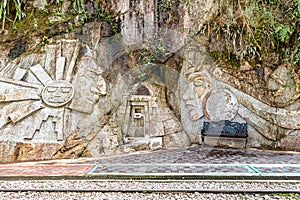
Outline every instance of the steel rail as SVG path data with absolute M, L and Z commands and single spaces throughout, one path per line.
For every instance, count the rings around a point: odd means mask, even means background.
M 202 193 L 269 193 L 267 194 L 276 193 L 299 193 L 300 195 L 300 190 L 290 189 L 200 189 L 202 188 L 196 189 L 176 189 L 172 188 L 166 189 L 158 189 L 136 188 L 130 188 L 132 189 L 124 188 L 110 188 L 106 189 L 82 188 L 26 188 L 28 189 L 22 188 L 0 188 L 0 192 L 77 192 L 84 193 L 82 192 L 89 193 L 95 192 L 102 193 L 111 193 L 115 192 L 128 193 L 178 193 L 182 192 L 195 193 L 195 192 Z

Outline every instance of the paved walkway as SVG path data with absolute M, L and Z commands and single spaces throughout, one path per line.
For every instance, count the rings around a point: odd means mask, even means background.
M 146 151 L 132 154 L 99 159 L 91 158 L 84 158 L 72 160 L 58 160 L 35 162 L 28 162 L 0 165 L 0 176 L 4 177 L 25 176 L 79 176 L 84 177 L 89 176 L 121 175 L 131 176 L 155 176 L 159 175 L 166 176 L 219 176 L 228 177 L 232 176 L 247 177 L 287 177 L 299 179 L 300 175 L 300 153 L 251 150 L 246 150 L 212 148 L 190 147 L 190 148 L 181 149 L 150 151 Z

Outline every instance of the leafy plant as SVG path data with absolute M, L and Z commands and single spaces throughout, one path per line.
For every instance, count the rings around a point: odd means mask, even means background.
M 169 54 L 166 49 L 167 49 L 167 45 L 161 38 L 155 37 L 152 39 L 145 43 L 145 47 L 140 51 L 138 59 L 140 63 L 141 64 L 147 66 L 153 66 L 157 64 L 158 63 L 162 63 Z
M 38 22 L 36 18 L 34 18 L 34 29 L 38 29 L 39 27 Z
M 213 40 L 218 40 L 224 44 L 224 50 L 232 53 L 239 61 L 248 60 L 255 64 L 256 63 L 265 62 L 260 59 L 273 53 L 277 56 L 278 60 L 288 62 L 294 67 L 296 71 L 300 68 L 300 28 L 300 0 L 289 0 L 285 1 L 277 0 L 225 0 L 220 2 L 218 12 L 215 16 L 204 25 L 202 31 L 208 35 Z
M 26 1 L 24 0 L 12 0 L 14 1 L 6 0 L 2 0 L 0 4 L 0 20 L 2 20 L 2 32 L 5 28 L 6 19 L 7 20 L 12 21 L 14 26 L 16 21 L 21 20 L 25 15 L 23 11 L 22 10 L 22 5 L 26 3 Z M 12 13 L 14 19 L 13 20 L 9 18 L 9 15 Z
M 84 0 L 74 0 L 73 3 L 73 8 L 76 12 L 77 11 L 78 14 L 84 14 L 86 13 L 85 8 Z
M 44 36 L 41 41 L 40 40 L 39 46 L 45 46 L 49 38 L 47 37 L 49 36 Z
M 84 24 L 84 23 L 87 19 L 88 18 L 87 13 L 85 7 L 85 0 L 74 0 L 72 4 L 73 10 L 73 14 L 77 15 L 78 16 L 81 23 Z

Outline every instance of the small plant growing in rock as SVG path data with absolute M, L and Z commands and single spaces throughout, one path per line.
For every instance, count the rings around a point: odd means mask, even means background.
M 0 1 L 0 19 L 2 22 L 2 31 L 4 31 L 5 27 L 6 20 L 13 22 L 13 26 L 14 25 L 16 21 L 21 20 L 25 15 L 25 13 L 23 11 L 23 7 L 26 2 L 25 0 L 12 0 L 14 1 L 7 0 L 4 0 Z M 8 17 L 13 17 L 13 19 L 11 19 Z M 11 13 L 11 16 L 10 15 Z

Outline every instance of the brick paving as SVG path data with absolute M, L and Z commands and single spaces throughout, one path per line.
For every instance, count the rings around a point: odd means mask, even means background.
M 95 174 L 99 174 L 106 173 L 110 174 L 121 173 L 150 174 L 156 173 L 161 174 L 169 174 L 173 173 L 184 174 L 226 174 L 254 174 L 255 172 L 245 166 L 229 166 L 217 165 L 219 166 L 213 165 L 208 166 L 206 165 L 164 165 L 147 165 L 139 164 L 129 165 L 111 164 L 113 165 L 105 164 L 101 164 L 91 173 Z
M 98 165 L 89 174 L 163 174 L 179 174 L 212 175 L 270 175 L 287 174 L 296 176 L 300 176 L 300 153 L 275 152 L 267 151 L 249 150 L 210 148 L 193 147 L 193 148 L 169 150 L 164 150 L 143 154 L 137 154 L 94 160 L 91 162 Z
M 50 176 L 48 175 L 55 176 L 78 176 L 87 174 L 94 166 L 95 165 L 82 165 L 76 164 L 78 165 L 29 165 L 25 166 L 11 165 L 0 165 L 0 176 Z
M 191 147 L 191 148 L 139 152 L 134 154 L 130 154 L 99 159 L 83 159 L 65 160 L 63 164 L 56 161 L 49 161 L 29 163 L 23 163 L 0 165 L 0 176 L 74 176 L 115 174 L 140 175 L 155 175 L 159 174 L 168 175 L 203 175 L 232 176 L 236 175 L 243 176 L 263 176 L 268 175 L 283 176 L 287 175 L 300 177 L 300 153 L 296 153 L 269 151 L 247 150 L 232 149 Z
M 203 164 L 300 164 L 300 154 L 292 153 L 281 152 L 277 152 L 250 150 L 227 149 L 215 148 L 208 148 L 194 147 L 192 148 L 183 149 L 167 150 L 162 150 L 145 154 L 138 154 L 115 157 L 103 159 L 95 159 L 93 162 L 98 164 L 101 163 L 105 164 L 118 163 L 130 164 L 149 163 L 149 164 L 154 163 L 180 163 Z

